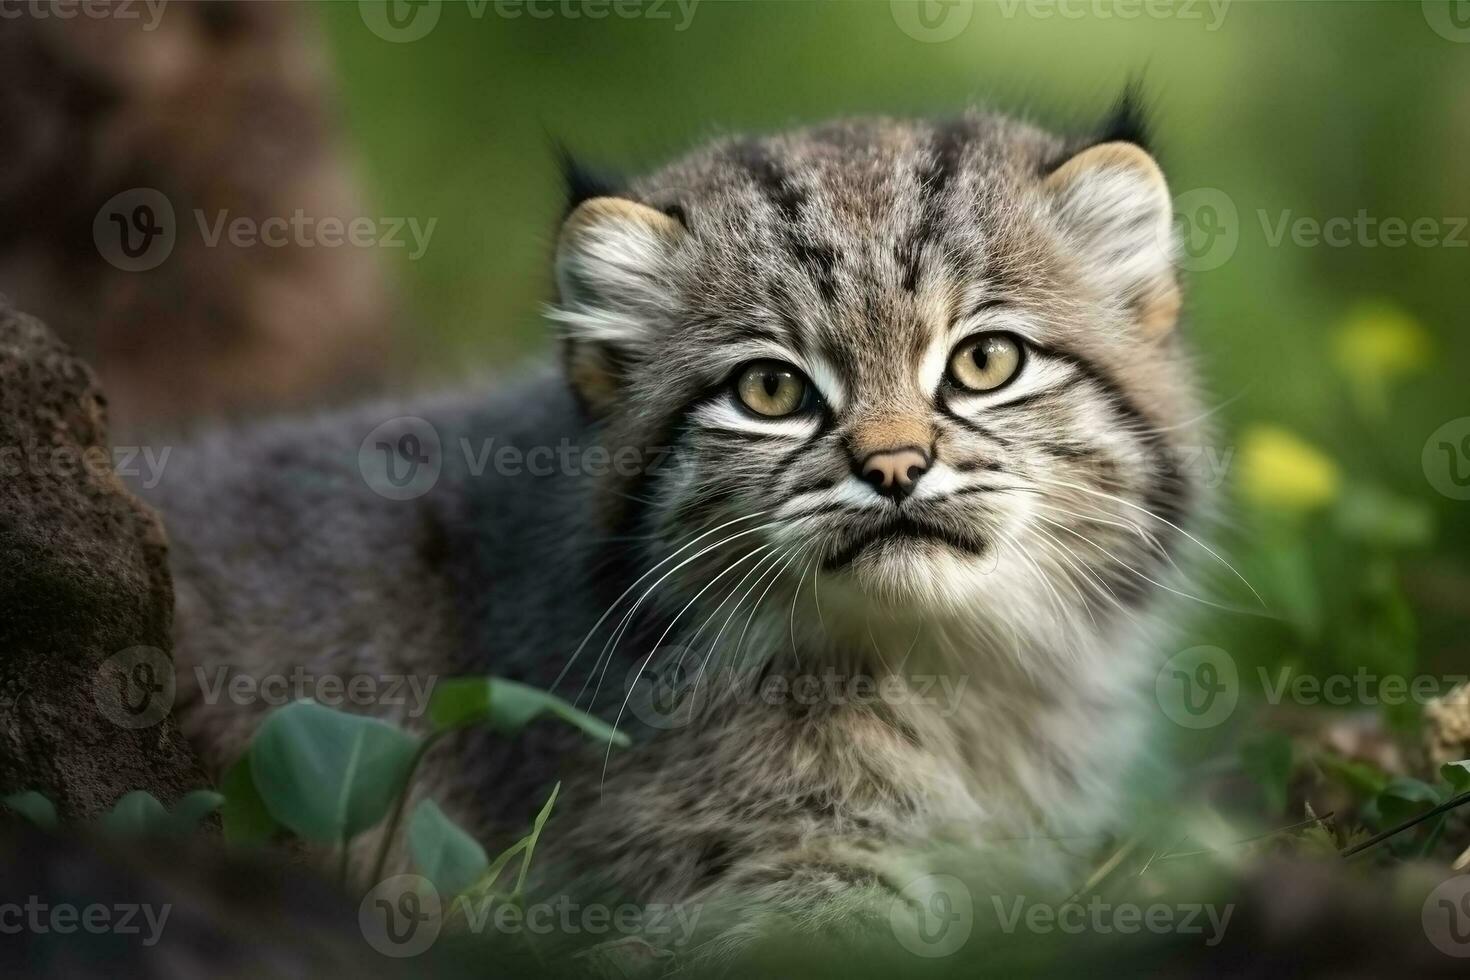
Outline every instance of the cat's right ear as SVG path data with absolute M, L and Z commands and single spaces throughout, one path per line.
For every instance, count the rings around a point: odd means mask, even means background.
M 667 305 L 664 270 L 671 251 L 686 231 L 680 221 L 648 206 L 620 197 L 594 197 L 579 204 L 567 217 L 558 236 L 554 271 L 559 301 L 551 316 L 564 328 L 564 361 L 569 381 L 583 404 L 594 414 L 603 414 L 618 396 L 625 364 L 639 357 L 653 341 L 652 329 Z

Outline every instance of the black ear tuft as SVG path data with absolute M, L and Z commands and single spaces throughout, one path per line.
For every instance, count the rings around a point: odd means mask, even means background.
M 1097 135 L 1096 142 L 1125 142 L 1134 144 L 1152 154 L 1152 134 L 1147 112 L 1141 80 L 1136 76 L 1128 81 Z
M 1113 142 L 1132 143 L 1152 156 L 1155 152 L 1143 85 L 1140 76 L 1135 76 L 1128 81 L 1107 115 L 1100 124 L 1073 131 L 1058 154 L 1042 159 L 1040 170 L 1042 177 L 1052 173 L 1073 156 L 1097 145 Z
M 627 182 L 620 176 L 603 170 L 591 168 L 576 160 L 565 146 L 558 144 L 556 150 L 566 195 L 564 215 L 569 214 L 578 206 L 588 200 L 599 197 L 620 196 Z

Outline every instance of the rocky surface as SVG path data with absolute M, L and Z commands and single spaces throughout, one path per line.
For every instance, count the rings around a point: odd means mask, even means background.
M 107 436 L 106 405 L 92 372 L 35 319 L 17 312 L 0 296 L 0 795 L 37 789 L 53 800 L 63 820 L 88 820 L 107 810 L 127 790 L 147 790 L 167 805 L 209 782 L 168 714 L 173 686 L 169 652 L 173 594 L 166 563 L 167 545 L 159 519 L 125 489 L 116 475 Z

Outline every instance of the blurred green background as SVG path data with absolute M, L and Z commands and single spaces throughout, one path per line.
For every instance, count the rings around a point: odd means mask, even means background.
M 562 204 L 553 140 L 616 169 L 642 170 L 719 131 L 778 128 L 843 113 L 932 114 L 983 102 L 1055 125 L 1080 125 L 1102 114 L 1130 75 L 1141 74 L 1154 103 L 1161 157 L 1179 203 L 1190 274 L 1189 325 L 1220 431 L 1209 466 L 1226 480 L 1219 533 L 1225 553 L 1265 598 L 1265 613 L 1234 576 L 1209 562 L 1196 579 L 1204 597 L 1255 611 L 1229 614 L 1200 604 L 1179 645 L 1212 644 L 1231 651 L 1250 691 L 1256 665 L 1406 674 L 1470 669 L 1470 508 L 1453 477 L 1470 473 L 1470 419 L 1429 441 L 1438 428 L 1469 414 L 1470 332 L 1465 329 L 1470 215 L 1470 25 L 1451 18 L 1460 7 L 1412 2 L 1042 3 L 672 2 L 629 19 L 598 6 L 478 5 L 445 1 L 427 35 L 401 44 L 368 27 L 388 12 L 407 20 L 419 7 L 373 11 L 348 2 L 319 8 L 363 179 L 381 213 L 439 219 L 430 248 L 416 262 L 391 249 L 407 315 L 400 342 L 429 378 L 509 366 L 548 348 L 538 308 L 549 297 L 548 252 Z M 1292 221 L 1361 220 L 1374 222 L 1337 245 L 1291 238 Z M 1382 232 L 1384 219 L 1429 219 L 1419 245 Z M 1390 713 L 1410 725 L 1412 707 Z

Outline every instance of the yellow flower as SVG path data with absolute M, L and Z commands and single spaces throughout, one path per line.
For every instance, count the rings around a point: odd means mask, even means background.
M 1325 505 L 1336 497 L 1340 483 L 1340 473 L 1334 460 L 1285 429 L 1265 425 L 1252 427 L 1244 433 L 1241 447 L 1239 489 L 1246 497 L 1259 504 L 1279 509 L 1305 511 Z
M 1350 380 L 1365 403 L 1379 410 L 1385 405 L 1387 384 L 1423 370 L 1430 362 L 1432 355 L 1431 338 L 1416 319 L 1404 310 L 1383 301 L 1359 304 L 1337 331 L 1333 341 L 1334 356 L 1338 369 Z

